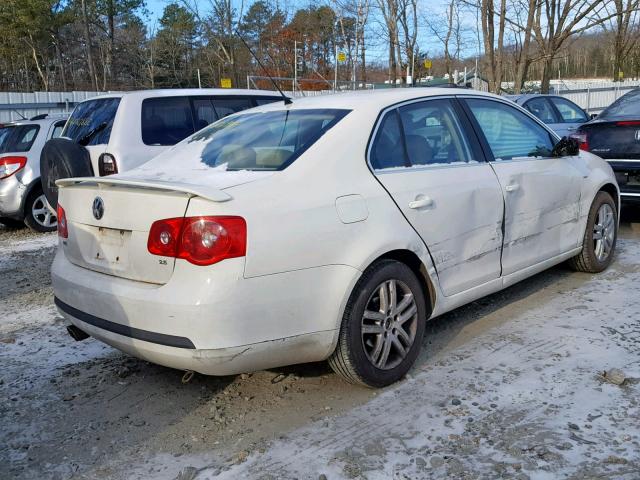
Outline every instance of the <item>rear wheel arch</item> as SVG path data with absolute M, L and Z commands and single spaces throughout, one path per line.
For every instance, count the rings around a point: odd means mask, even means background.
M 27 185 L 25 193 L 22 197 L 20 210 L 22 215 L 26 216 L 28 214 L 25 210 L 27 204 L 27 200 L 33 193 L 38 191 L 43 192 L 41 183 L 41 179 L 42 178 L 38 177 L 33 180 Z
M 425 299 L 427 302 L 428 318 L 433 310 L 436 298 L 436 290 L 425 265 L 415 252 L 407 249 L 395 249 L 387 252 L 381 255 L 371 262 L 368 268 L 380 261 L 385 259 L 394 260 L 404 264 L 408 266 L 416 276 L 420 282 Z

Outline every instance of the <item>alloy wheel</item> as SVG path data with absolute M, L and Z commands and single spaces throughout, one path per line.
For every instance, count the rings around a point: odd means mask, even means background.
M 362 341 L 367 358 L 376 367 L 383 370 L 389 370 L 399 365 L 409 352 L 415 340 L 418 322 L 418 312 L 413 293 L 403 281 L 391 279 L 382 283 L 374 290 L 367 303 L 362 319 L 361 327 Z
M 593 234 L 594 248 L 594 253 L 598 261 L 601 262 L 605 261 L 609 256 L 613 248 L 615 235 L 615 216 L 612 208 L 609 204 L 605 203 L 599 207 L 594 228 Z
M 34 219 L 40 226 L 47 228 L 53 228 L 57 226 L 57 217 L 49 205 L 44 194 L 42 194 L 36 198 L 32 205 L 31 212 Z

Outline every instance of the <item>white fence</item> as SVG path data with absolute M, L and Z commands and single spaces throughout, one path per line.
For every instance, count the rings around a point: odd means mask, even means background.
M 52 114 L 69 113 L 77 103 L 84 100 L 107 92 L 74 91 L 72 92 L 34 92 L 30 93 L 8 92 L 0 92 L 0 124 L 7 122 L 42 114 Z M 620 82 L 563 80 L 565 81 L 553 81 L 551 86 L 552 92 L 567 98 L 591 113 L 598 113 L 618 98 L 634 88 L 640 87 L 640 80 L 631 80 Z M 331 90 L 292 92 L 288 88 L 285 94 L 293 96 L 312 96 L 335 93 Z M 349 90 L 354 86 L 351 82 L 339 82 L 338 91 Z M 357 85 L 369 89 L 371 85 Z M 249 77 L 254 80 L 263 77 Z
M 52 114 L 69 113 L 76 103 L 106 92 L 72 91 L 74 92 L 34 92 L 30 93 L 8 92 L 0 92 L 0 123 L 27 118 L 42 114 Z
M 615 101 L 617 98 L 634 89 L 640 87 L 640 81 L 636 80 L 630 80 L 622 82 L 584 82 L 568 81 L 552 85 L 553 93 L 560 95 L 574 102 L 590 113 L 598 113 Z

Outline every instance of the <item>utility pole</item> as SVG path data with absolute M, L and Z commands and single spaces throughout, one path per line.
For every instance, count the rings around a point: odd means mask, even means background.
M 337 90 L 338 69 L 338 46 L 336 42 L 335 49 L 335 59 L 334 78 L 334 92 L 338 91 Z
M 294 81 L 292 89 L 292 93 L 294 93 L 295 95 L 297 80 L 298 59 L 297 41 L 294 41 Z

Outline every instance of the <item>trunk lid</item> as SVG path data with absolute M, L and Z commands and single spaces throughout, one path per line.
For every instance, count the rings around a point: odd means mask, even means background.
M 168 283 L 173 271 L 176 259 L 149 254 L 147 247 L 148 236 L 151 225 L 157 220 L 185 216 L 190 198 L 198 196 L 213 202 L 225 202 L 231 199 L 230 195 L 215 187 L 175 182 L 113 176 L 114 177 L 62 179 L 56 182 L 60 189 L 60 205 L 64 208 L 68 226 L 68 238 L 63 240 L 63 250 L 68 260 L 75 265 L 91 270 L 127 279 L 156 284 Z M 230 187 L 242 182 L 236 177 L 217 181 L 218 186 Z M 102 205 L 102 214 L 94 215 L 94 203 L 99 198 Z
M 625 121 L 596 121 L 585 124 L 579 129 L 587 134 L 589 146 L 589 151 L 599 156 L 604 159 L 640 159 L 640 118 L 637 122 Z

